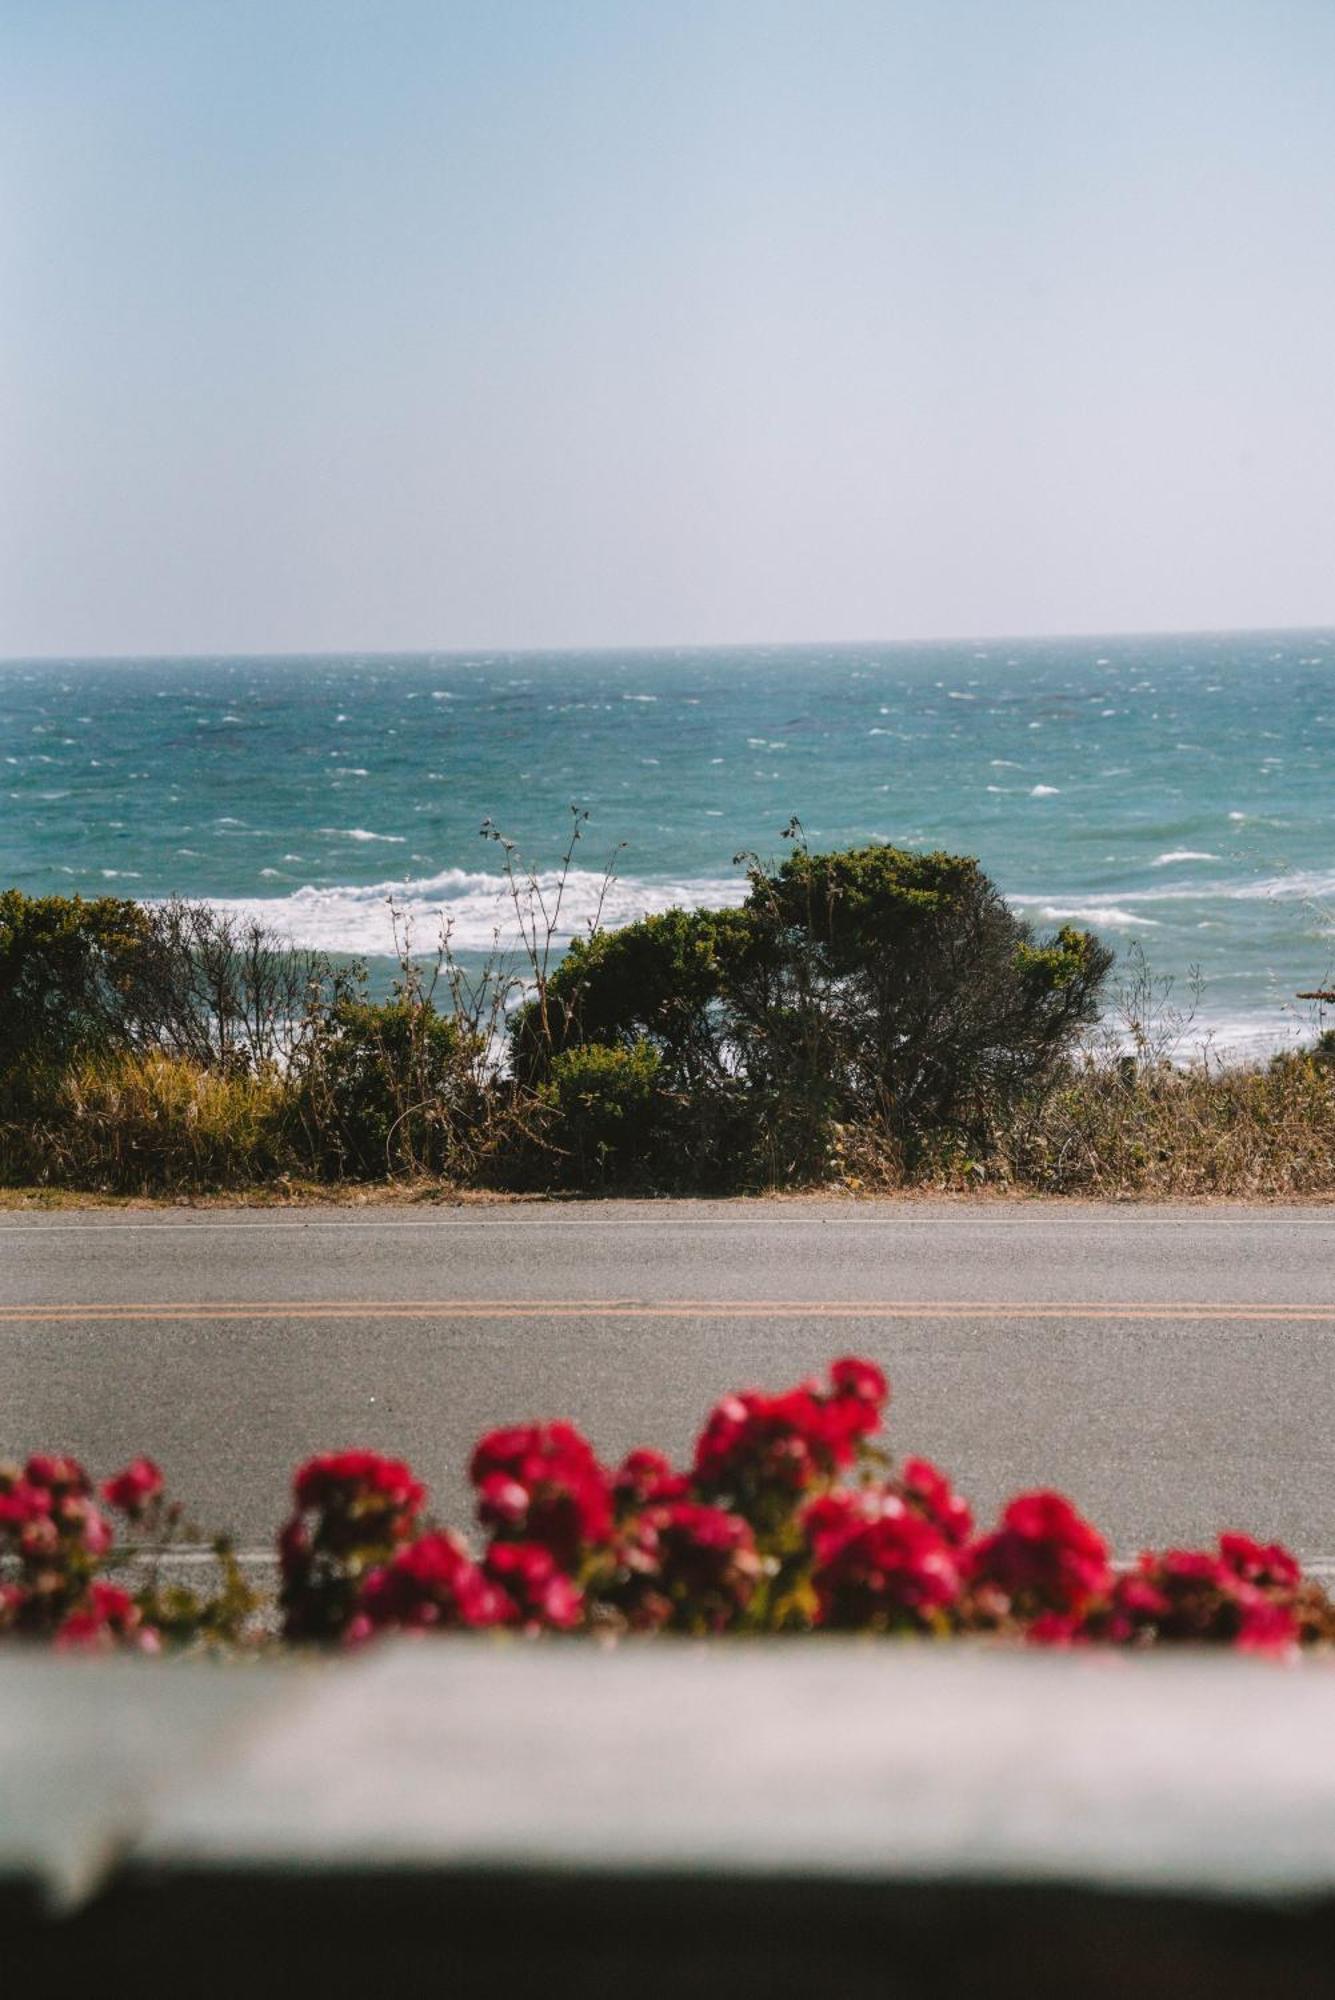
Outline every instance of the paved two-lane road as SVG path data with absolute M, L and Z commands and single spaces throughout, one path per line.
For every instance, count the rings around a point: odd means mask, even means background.
M 851 1350 L 879 1359 L 893 1380 L 892 1447 L 938 1456 L 984 1513 L 1023 1485 L 1059 1483 L 1102 1523 L 1121 1552 L 1238 1525 L 1291 1541 L 1306 1558 L 1335 1558 L 1335 1210 L 757 1202 L 375 1210 L 90 1212 L 0 1215 L 0 1452 L 43 1446 L 74 1451 L 102 1470 L 142 1450 L 158 1458 L 204 1523 L 232 1525 L 244 1546 L 265 1544 L 283 1510 L 288 1470 L 313 1449 L 356 1442 L 408 1456 L 429 1481 L 442 1514 L 465 1517 L 468 1444 L 488 1425 L 534 1415 L 570 1415 L 609 1456 L 641 1440 L 684 1454 L 710 1401 L 732 1385 L 782 1385 Z

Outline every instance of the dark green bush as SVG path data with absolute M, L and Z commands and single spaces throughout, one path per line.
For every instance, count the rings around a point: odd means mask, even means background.
M 750 902 L 786 942 L 789 955 L 808 960 L 805 985 L 837 1024 L 849 1115 L 883 1116 L 902 1141 L 928 1129 L 959 1129 L 979 1138 L 1020 1099 L 1055 1074 L 1079 1030 L 1097 1018 L 1098 995 L 1114 957 L 1092 934 L 1067 927 L 1042 940 L 1012 911 L 974 859 L 939 853 L 920 855 L 880 845 L 840 854 L 814 855 L 799 849 L 773 877 L 754 872 Z
M 29 897 L 15 888 L 0 893 L 0 1076 L 22 1064 L 60 1066 L 81 1056 L 126 1046 L 142 992 L 150 931 L 147 914 L 134 902 L 113 898 Z
M 30 897 L 11 889 L 0 895 L 0 1075 L 22 1063 L 62 1066 L 77 1058 L 123 1052 L 171 1054 L 215 1071 L 250 1072 L 297 1059 L 328 1009 L 353 989 L 356 975 L 338 971 L 321 954 L 298 951 L 256 921 L 176 899 L 149 907 L 116 898 Z
M 545 1144 L 558 1163 L 559 1178 L 567 1185 L 583 1189 L 651 1183 L 667 1120 L 668 1106 L 662 1088 L 663 1059 L 653 1045 L 642 1039 L 629 1047 L 591 1043 L 560 1051 L 551 1063 L 549 1079 L 541 1086 Z M 672 1180 L 671 1160 L 658 1158 L 662 1178 Z
M 692 1088 L 716 1074 L 720 1063 L 718 1007 L 734 957 L 750 945 L 752 928 L 744 912 L 673 909 L 617 929 L 573 940 L 564 959 L 547 980 L 544 995 L 518 1010 L 512 1028 L 512 1055 L 516 1073 L 532 1083 L 542 1081 L 559 1051 L 582 1044 L 628 1047 L 650 1039 L 663 1058 L 664 1073 L 675 1087 Z
M 297 1080 L 301 1119 L 314 1168 L 337 1177 L 378 1178 L 397 1172 L 447 1173 L 458 1164 L 477 1112 L 476 1045 L 451 1016 L 440 1014 L 420 994 L 404 993 L 385 1003 L 342 997 L 321 1018 L 317 1035 L 306 1050 Z
M 510 1020 L 510 1074 L 494 1058 L 518 975 L 501 965 L 470 983 L 443 947 L 434 975 L 421 973 L 404 944 L 399 990 L 387 1003 L 367 998 L 364 973 L 289 949 L 262 928 L 203 906 L 0 895 L 0 1171 L 100 1185 L 236 1185 L 253 1158 L 257 1174 L 294 1171 L 332 1179 L 424 1174 L 499 1186 L 706 1190 L 819 1181 L 837 1172 L 851 1132 L 913 1176 L 943 1152 L 982 1162 L 1023 1104 L 1029 1116 L 1061 1075 L 1079 1031 L 1093 1019 L 1111 955 L 1091 934 L 1067 928 L 1043 939 L 1011 911 L 973 859 L 876 845 L 824 856 L 799 847 L 776 869 L 752 863 L 744 906 L 719 912 L 677 909 L 577 941 L 550 972 L 551 938 L 529 937 L 528 999 Z M 451 1011 L 438 1012 L 430 997 L 442 973 Z M 206 1089 L 206 1078 L 255 1089 Z
M 1092 934 L 1067 928 L 1044 940 L 1013 913 L 973 859 L 874 846 L 826 856 L 796 851 L 776 872 L 753 865 L 745 906 L 721 913 L 675 910 L 576 944 L 513 1025 L 516 1072 L 541 1082 L 564 1050 L 589 1043 L 625 1049 L 647 1039 L 661 1054 L 665 1087 L 690 1098 L 724 1139 L 736 1179 L 816 1177 L 828 1163 L 837 1122 L 880 1123 L 908 1155 L 924 1133 L 952 1129 L 983 1145 L 994 1122 L 1056 1075 L 1080 1028 L 1093 1021 L 1112 955 Z

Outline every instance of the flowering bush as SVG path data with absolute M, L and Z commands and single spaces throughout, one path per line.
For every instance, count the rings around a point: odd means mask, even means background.
M 687 1469 L 644 1447 L 611 1469 L 571 1423 L 544 1421 L 492 1431 L 478 1442 L 470 1463 L 482 1548 L 429 1518 L 426 1490 L 405 1462 L 357 1450 L 318 1454 L 295 1472 L 292 1513 L 279 1533 L 281 1634 L 288 1641 L 356 1646 L 386 1632 L 636 1633 L 829 1632 L 988 1636 L 1050 1646 L 1207 1644 L 1272 1656 L 1335 1639 L 1335 1606 L 1286 1549 L 1227 1532 L 1212 1551 L 1166 1549 L 1117 1568 L 1102 1537 L 1063 1494 L 1039 1490 L 1011 1499 L 993 1530 L 977 1535 L 971 1510 L 937 1465 L 912 1456 L 897 1467 L 874 1442 L 890 1390 L 873 1363 L 850 1358 L 835 1362 L 826 1380 L 728 1395 L 709 1413 Z M 260 1642 L 250 1620 L 256 1604 L 225 1541 L 216 1542 L 220 1584 L 203 1596 L 163 1582 L 159 1555 L 187 1530 L 154 1462 L 139 1457 L 96 1489 L 77 1460 L 37 1453 L 22 1464 L 0 1464 L 0 1635 L 43 1640 L 66 1652 L 158 1651 L 183 1645 Z
M 476 1445 L 469 1472 L 477 1493 L 479 1520 L 499 1539 L 529 1540 L 544 1546 L 565 1570 L 577 1566 L 583 1552 L 603 1544 L 612 1524 L 612 1492 L 609 1477 L 585 1439 L 570 1424 L 561 1422 L 523 1426 L 491 1432 Z
M 322 1454 L 301 1465 L 293 1480 L 294 1512 L 279 1533 L 284 1636 L 299 1640 L 337 1639 L 357 1614 L 363 1581 L 414 1535 L 426 1491 L 405 1464 L 364 1450 Z
M 136 1532 L 137 1542 L 117 1547 L 112 1523 L 96 1504 L 92 1479 L 74 1458 L 36 1453 L 23 1464 L 0 1463 L 0 1634 L 48 1640 L 61 1652 L 160 1651 L 165 1641 L 237 1640 L 255 1604 L 254 1595 L 245 1584 L 225 1538 L 213 1544 L 220 1579 L 214 1592 L 203 1594 L 161 1582 L 160 1556 L 183 1531 L 182 1510 L 166 1498 L 163 1477 L 153 1461 L 139 1457 L 103 1484 L 100 1498 Z M 123 1563 L 138 1571 L 138 1587 L 132 1591 L 106 1580 L 101 1571 Z

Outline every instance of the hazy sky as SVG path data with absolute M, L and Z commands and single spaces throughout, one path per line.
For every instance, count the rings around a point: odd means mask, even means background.
M 0 653 L 336 649 L 890 637 L 1335 622 L 1335 4 L 1330 0 L 797 0 L 0 0 Z

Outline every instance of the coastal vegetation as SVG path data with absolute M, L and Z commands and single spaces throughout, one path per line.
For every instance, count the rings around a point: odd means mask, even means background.
M 489 1432 L 476 1443 L 468 1467 L 481 1546 L 429 1516 L 426 1489 L 408 1464 L 364 1449 L 317 1453 L 294 1472 L 291 1514 L 277 1535 L 280 1590 L 267 1604 L 249 1584 L 226 1537 L 215 1541 L 216 1581 L 199 1589 L 174 1580 L 165 1557 L 181 1538 L 197 1539 L 153 1460 L 137 1458 L 98 1487 L 76 1459 L 42 1452 L 0 1467 L 0 1636 L 76 1653 L 252 1651 L 270 1645 L 356 1649 L 385 1634 L 473 1632 L 599 1636 L 862 1633 L 922 1640 L 967 1636 L 1055 1647 L 1208 1645 L 1284 1660 L 1335 1641 L 1335 1606 L 1286 1548 L 1225 1531 L 1214 1548 L 1147 1551 L 1132 1568 L 1117 1567 L 1104 1538 L 1065 1495 L 1045 1488 L 1016 1495 L 986 1533 L 942 1469 L 922 1457 L 892 1458 L 878 1441 L 890 1387 L 874 1362 L 847 1356 L 816 1378 L 776 1393 L 753 1388 L 725 1396 L 708 1414 L 687 1464 L 640 1446 L 612 1467 L 569 1422 L 525 1422 Z
M 405 933 L 392 992 L 373 993 L 364 966 L 294 949 L 260 925 L 197 903 L 0 895 L 0 1183 L 10 1186 L 147 1195 L 401 1183 L 520 1192 L 735 1192 L 790 1187 L 1013 1189 L 1055 1194 L 1272 1195 L 1335 1192 L 1335 1037 L 1258 1067 L 1173 1060 L 1182 1025 L 1142 965 L 1113 988 L 1113 955 L 1093 933 L 1065 926 L 1044 937 L 1013 912 L 973 858 L 878 845 L 814 854 L 793 821 L 781 863 L 746 856 L 746 899 L 726 910 L 671 909 L 613 930 L 599 924 L 561 949 L 559 888 L 546 896 L 502 841 L 521 951 L 467 972 L 444 935 L 425 961 Z M 583 822 L 576 814 L 563 865 L 568 872 Z

